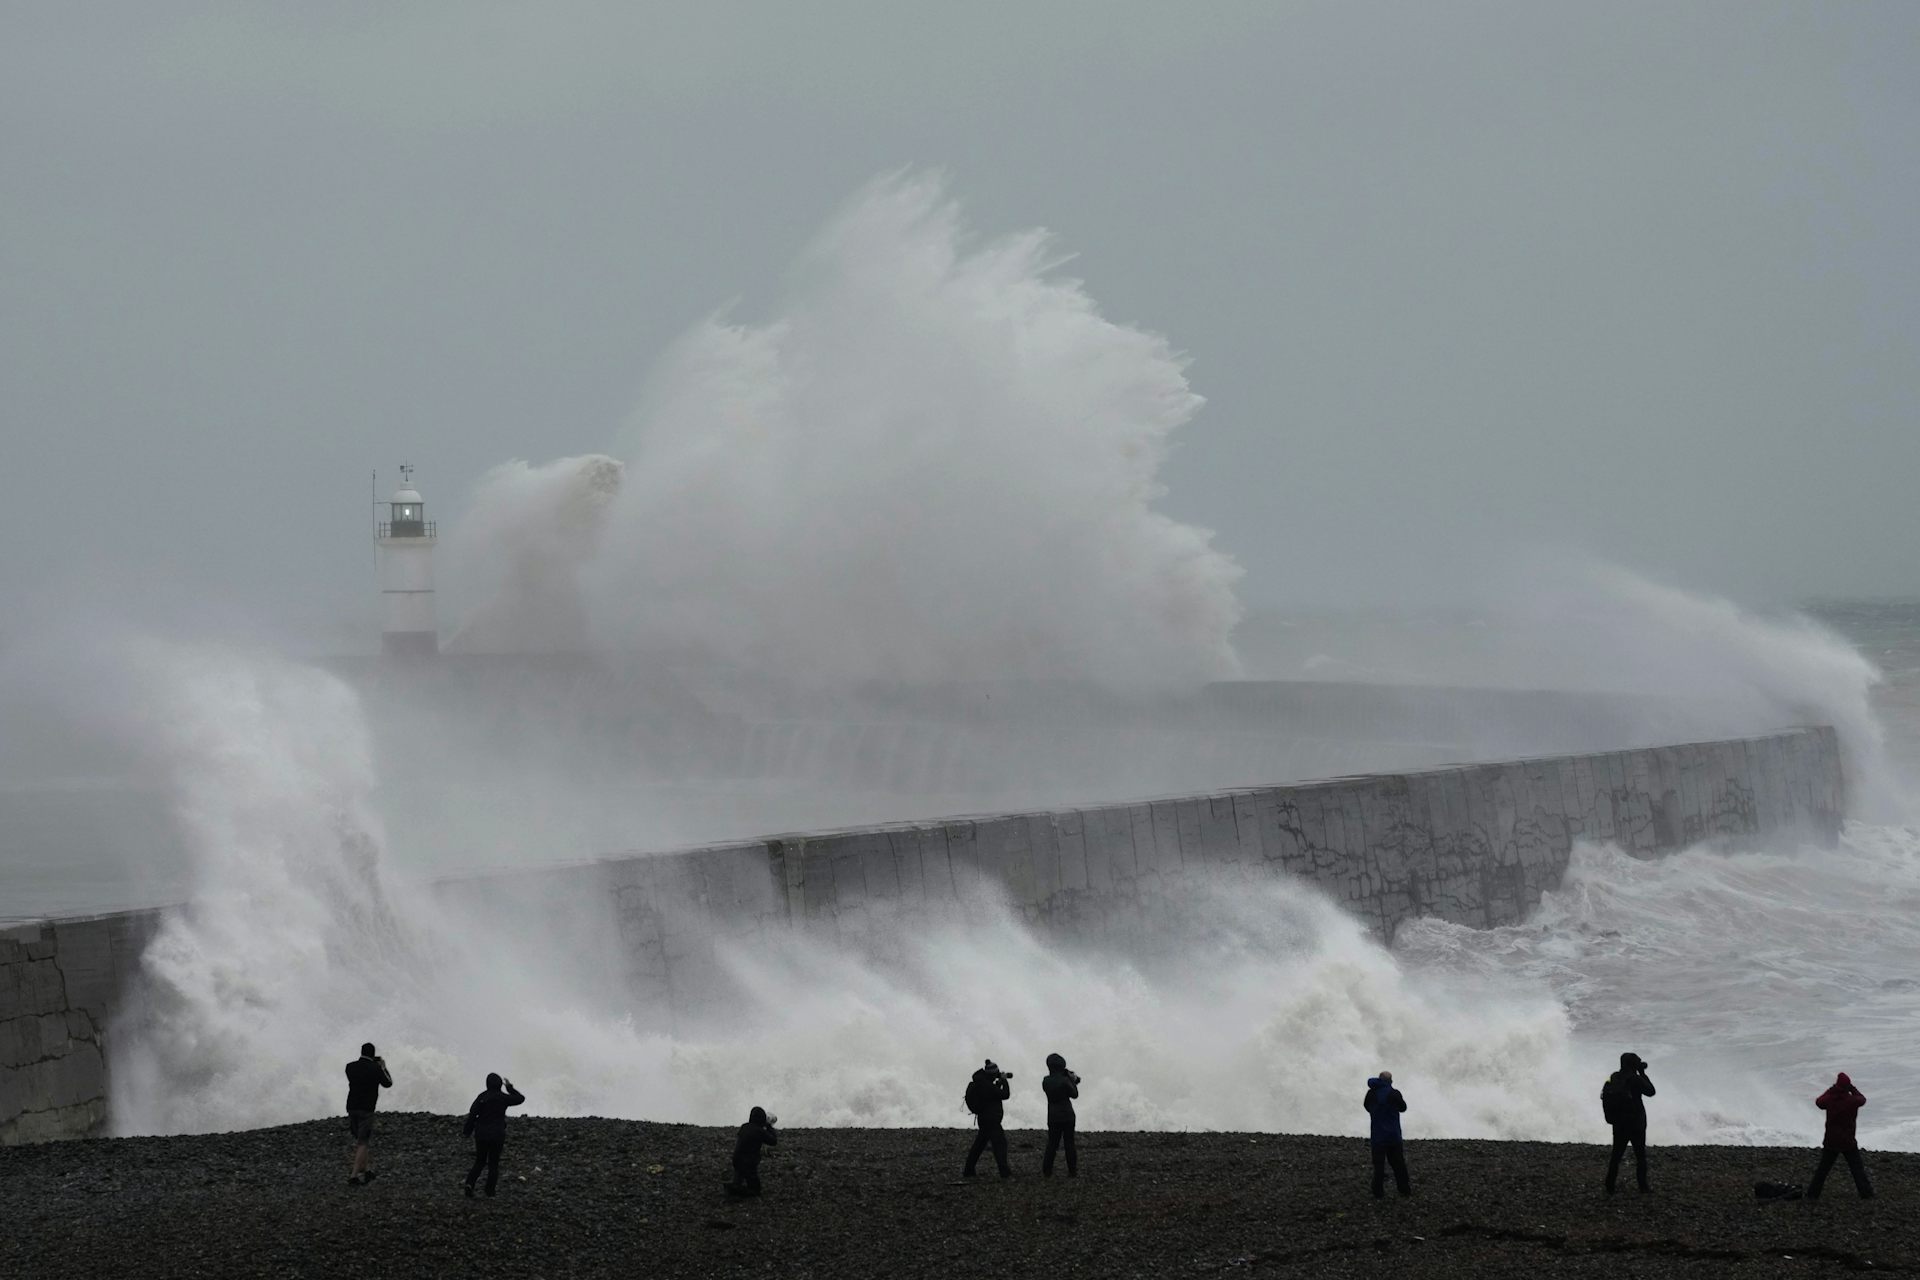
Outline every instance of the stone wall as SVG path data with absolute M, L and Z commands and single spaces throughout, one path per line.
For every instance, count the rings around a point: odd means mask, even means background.
M 0 1145 L 100 1132 L 107 1118 L 106 1028 L 118 993 L 127 988 L 141 951 L 159 921 L 157 912 L 145 911 L 0 927 Z
M 1562 878 L 1574 841 L 1615 842 L 1639 856 L 1657 856 L 1708 840 L 1836 839 L 1846 803 L 1839 744 L 1833 729 L 1811 728 L 1752 738 L 1371 776 L 1053 811 L 952 819 L 791 836 L 444 882 L 439 891 L 455 909 L 487 913 L 573 940 L 579 979 L 665 1017 L 726 988 L 725 951 L 753 945 L 756 936 L 797 928 L 860 941 L 877 918 L 964 905 L 990 892 L 1047 932 L 1126 939 L 1197 875 L 1290 876 L 1313 882 L 1388 939 L 1402 921 L 1427 914 L 1478 928 L 1517 922 Z M 0 1143 L 101 1132 L 107 1116 L 105 1029 L 160 915 L 153 911 L 0 928 Z
M 1056 811 L 963 818 L 783 837 L 686 852 L 603 860 L 596 869 L 616 905 L 630 992 L 671 1005 L 716 984 L 719 952 L 764 929 L 796 927 L 863 940 L 874 916 L 963 904 L 989 888 L 1042 930 L 1080 936 L 1124 936 L 1193 875 L 1280 874 L 1311 881 L 1389 940 L 1403 920 L 1428 915 L 1477 928 L 1518 922 L 1561 879 L 1575 841 L 1614 842 L 1639 856 L 1657 856 L 1707 841 L 1793 837 L 1833 843 L 1846 807 L 1839 744 L 1833 729 L 1811 728 L 1754 738 L 1369 776 Z

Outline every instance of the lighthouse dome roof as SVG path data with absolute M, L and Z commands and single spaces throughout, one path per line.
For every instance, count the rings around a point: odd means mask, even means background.
M 396 490 L 391 500 L 396 503 L 419 503 L 423 501 L 418 491 L 409 486 Z

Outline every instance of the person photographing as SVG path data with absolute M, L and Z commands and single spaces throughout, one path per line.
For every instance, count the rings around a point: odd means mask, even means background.
M 1372 1165 L 1372 1196 L 1377 1199 L 1384 1198 L 1386 1168 L 1391 1165 L 1398 1194 L 1403 1198 L 1411 1195 L 1410 1179 L 1404 1155 L 1401 1116 L 1408 1108 L 1402 1093 L 1394 1086 L 1391 1071 L 1381 1070 L 1377 1076 L 1369 1079 L 1363 1105 L 1370 1117 L 1370 1150 Z
M 973 1075 L 964 1095 L 965 1106 L 976 1118 L 978 1130 L 963 1169 L 963 1176 L 974 1177 L 980 1155 L 991 1146 L 1001 1178 L 1012 1177 L 1012 1171 L 1008 1159 L 1008 1146 L 1003 1127 L 1005 1101 L 1010 1099 L 1012 1074 L 1004 1072 L 989 1058 Z
M 1049 1074 L 1042 1080 L 1042 1088 L 1047 1100 L 1048 1137 L 1043 1160 L 1043 1176 L 1052 1176 L 1057 1150 L 1064 1148 L 1068 1178 L 1077 1176 L 1077 1154 L 1075 1140 L 1076 1113 L 1073 1101 L 1078 1097 L 1079 1076 L 1068 1069 L 1064 1057 L 1056 1052 L 1045 1058 Z
M 355 1145 L 350 1167 L 348 1186 L 361 1186 L 372 1181 L 376 1175 L 372 1163 L 371 1148 L 374 1115 L 381 1089 L 392 1087 L 392 1078 L 372 1042 L 362 1044 L 361 1057 L 345 1066 L 349 1087 L 346 1108 L 349 1130 Z
M 1822 1151 L 1815 1173 L 1806 1190 L 1805 1199 L 1819 1200 L 1826 1179 L 1837 1159 L 1844 1157 L 1861 1199 L 1872 1198 L 1874 1191 L 1863 1164 L 1856 1138 L 1857 1115 L 1867 1100 L 1845 1072 L 1840 1072 L 1834 1083 L 1815 1100 L 1815 1105 L 1825 1113 L 1825 1128 Z
M 1609 1077 L 1601 1091 L 1604 1118 L 1612 1127 L 1612 1152 L 1604 1184 L 1607 1194 L 1615 1193 L 1619 1168 L 1625 1150 L 1630 1144 L 1634 1150 L 1637 1187 L 1643 1193 L 1650 1190 L 1645 1150 L 1647 1120 L 1644 1099 L 1655 1095 L 1655 1088 L 1647 1073 L 1647 1064 L 1634 1053 L 1625 1051 L 1620 1057 L 1620 1069 Z
M 778 1117 L 768 1114 L 761 1106 L 753 1106 L 746 1123 L 739 1128 L 732 1160 L 733 1178 L 722 1185 L 729 1194 L 739 1196 L 757 1196 L 762 1192 L 758 1170 L 763 1148 L 777 1145 L 778 1137 L 775 1126 Z

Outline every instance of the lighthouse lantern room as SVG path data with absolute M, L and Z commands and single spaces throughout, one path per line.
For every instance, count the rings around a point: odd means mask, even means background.
M 438 650 L 433 581 L 432 554 L 436 540 L 435 525 L 426 519 L 423 497 L 413 486 L 411 466 L 401 465 L 402 484 L 387 503 L 386 519 L 377 521 L 376 534 L 382 569 L 383 628 L 382 643 L 384 653 L 395 656 L 433 655 Z

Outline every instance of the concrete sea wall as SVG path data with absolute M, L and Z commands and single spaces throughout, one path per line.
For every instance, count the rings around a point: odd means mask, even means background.
M 159 922 L 159 912 L 139 911 L 87 918 L 0 925 L 0 1145 L 99 1133 L 108 1119 L 106 1032 L 118 995 L 129 987 L 143 948 Z
M 1817 726 L 1760 737 L 1349 778 L 1071 809 L 909 823 L 767 839 L 445 882 L 438 888 L 453 906 L 552 919 L 555 937 L 585 936 L 579 925 L 593 914 L 610 921 L 617 961 L 607 979 L 621 998 L 670 1014 L 726 988 L 722 953 L 775 930 L 799 929 L 864 942 L 877 920 L 996 896 L 1045 932 L 1123 940 L 1143 932 L 1199 875 L 1292 876 L 1315 884 L 1389 940 L 1402 920 L 1428 915 L 1479 928 L 1518 922 L 1561 877 L 1575 841 L 1610 842 L 1649 858 L 1710 840 L 1835 839 L 1846 807 L 1840 747 L 1834 730 Z M 101 1133 L 111 1089 L 106 1035 L 161 913 L 148 911 L 0 928 L 0 1143 Z
M 704 997 L 721 982 L 717 953 L 767 929 L 797 927 L 863 942 L 878 915 L 898 916 L 997 893 L 1037 928 L 1073 936 L 1115 938 L 1141 933 L 1194 876 L 1279 874 L 1310 881 L 1389 940 L 1401 921 L 1427 915 L 1482 929 L 1517 922 L 1561 879 L 1575 841 L 1612 842 L 1639 856 L 1658 856 L 1711 840 L 1836 839 L 1846 803 L 1839 742 L 1831 728 L 1810 728 L 1753 738 L 1368 776 L 1066 810 L 985 816 L 774 838 L 662 856 L 616 857 L 554 873 L 579 877 L 579 890 L 614 904 L 629 991 L 671 1005 Z M 474 881 L 450 891 L 497 893 L 498 881 Z

